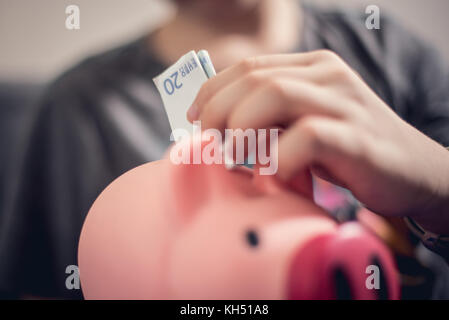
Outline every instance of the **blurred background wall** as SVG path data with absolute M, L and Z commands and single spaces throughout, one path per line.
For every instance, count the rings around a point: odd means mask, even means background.
M 0 80 L 19 81 L 41 81 L 50 79 L 83 57 L 119 44 L 139 35 L 161 23 L 170 12 L 169 0 L 6 0 L 0 0 Z M 447 17 L 449 6 L 449 0 L 311 0 L 323 5 L 351 6 L 363 10 L 369 4 L 377 4 L 385 12 L 392 14 L 405 24 L 439 48 L 449 62 L 449 44 L 447 40 L 449 29 L 449 21 Z M 65 28 L 65 7 L 71 4 L 79 5 L 81 13 L 81 30 L 70 31 Z

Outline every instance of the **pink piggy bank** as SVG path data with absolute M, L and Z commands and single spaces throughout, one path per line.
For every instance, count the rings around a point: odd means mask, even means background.
M 258 171 L 242 167 L 228 172 L 224 165 L 188 164 L 175 165 L 167 158 L 140 166 L 124 174 L 108 186 L 96 200 L 86 218 L 80 238 L 78 258 L 82 289 L 85 299 L 397 299 L 399 294 L 396 270 L 389 252 L 377 238 L 355 222 L 339 225 L 313 202 L 311 178 L 308 173 L 300 174 L 293 184 L 282 184 L 273 176 L 261 176 Z M 207 145 L 203 140 L 201 147 Z

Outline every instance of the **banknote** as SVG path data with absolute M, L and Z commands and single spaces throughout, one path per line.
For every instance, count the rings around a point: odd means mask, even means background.
M 193 102 L 201 87 L 208 79 L 216 75 L 214 67 L 210 57 L 206 50 L 201 50 L 197 53 L 192 50 L 180 58 L 180 59 L 161 74 L 153 79 L 154 82 L 161 96 L 171 126 L 172 132 L 178 129 L 184 129 L 193 135 L 196 127 L 187 120 L 186 115 L 187 111 Z M 227 169 L 234 169 L 236 165 L 232 157 L 226 151 L 224 154 L 224 162 Z M 222 146 L 225 150 L 229 149 L 226 143 Z
M 170 124 L 172 131 L 176 129 L 184 129 L 193 134 L 193 125 L 187 120 L 186 115 L 187 111 L 193 102 L 201 87 L 209 78 L 215 75 L 215 71 L 211 60 L 206 50 L 201 50 L 198 54 L 194 51 L 189 52 L 183 56 L 175 63 L 167 69 L 161 74 L 154 78 L 153 80 L 161 96 Z

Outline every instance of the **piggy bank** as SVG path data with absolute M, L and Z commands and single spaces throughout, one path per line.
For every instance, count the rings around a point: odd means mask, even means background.
M 88 213 L 80 236 L 78 259 L 82 290 L 85 299 L 398 299 L 398 284 L 395 266 L 389 252 L 379 240 L 356 222 L 339 225 L 313 202 L 311 175 L 306 171 L 289 183 L 282 183 L 274 176 L 262 176 L 257 170 L 243 167 L 228 171 L 223 164 L 175 164 L 167 158 L 140 166 L 119 177 L 102 192 Z M 189 147 L 195 147 L 191 139 L 180 143 L 190 143 Z M 206 147 L 202 140 L 200 148 Z

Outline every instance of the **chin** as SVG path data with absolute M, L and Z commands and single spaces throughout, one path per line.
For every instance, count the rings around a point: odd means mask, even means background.
M 236 11 L 247 10 L 254 8 L 261 0 L 174 0 L 175 3 L 181 6 L 186 6 L 188 5 L 197 7 L 196 9 L 215 16 L 223 15 L 227 15 Z

